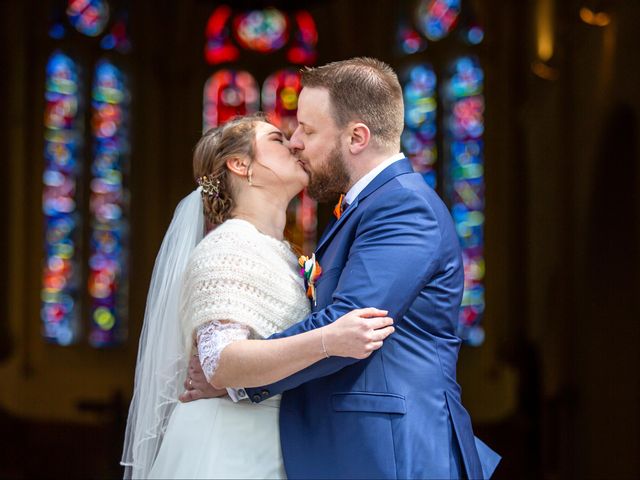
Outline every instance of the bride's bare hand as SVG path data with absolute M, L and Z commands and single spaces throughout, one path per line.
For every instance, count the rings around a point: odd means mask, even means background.
M 344 315 L 330 325 L 324 327 L 324 344 L 328 355 L 333 356 L 350 357 L 360 359 L 366 358 L 382 346 L 385 339 L 394 332 L 393 319 L 387 317 L 388 311 L 374 308 L 355 309 Z
M 190 360 L 186 380 L 185 378 L 184 385 L 185 391 L 179 396 L 179 400 L 184 403 L 205 398 L 214 398 L 227 395 L 226 389 L 218 390 L 208 383 L 201 366 L 198 355 L 193 355 Z

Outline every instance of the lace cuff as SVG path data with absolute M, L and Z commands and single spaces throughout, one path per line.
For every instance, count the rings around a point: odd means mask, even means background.
M 221 354 L 224 348 L 235 341 L 248 339 L 250 335 L 250 329 L 245 325 L 232 322 L 223 322 L 215 320 L 204 324 L 197 328 L 197 344 L 199 357 L 205 377 L 210 382 L 218 366 Z

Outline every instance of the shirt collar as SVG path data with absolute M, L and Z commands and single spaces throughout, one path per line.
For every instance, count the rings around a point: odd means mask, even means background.
M 345 195 L 344 200 L 347 204 L 351 204 L 357 197 L 367 186 L 372 181 L 384 170 L 389 166 L 397 161 L 402 160 L 406 156 L 401 152 L 400 152 L 387 159 L 371 170 L 355 183 Z

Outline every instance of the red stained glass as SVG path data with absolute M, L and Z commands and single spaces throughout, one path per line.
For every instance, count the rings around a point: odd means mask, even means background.
M 298 64 L 311 64 L 315 63 L 317 54 L 315 48 L 317 43 L 318 37 L 316 26 L 312 16 L 306 11 L 300 11 L 295 14 L 295 18 L 296 30 L 292 46 L 287 53 L 287 58 L 291 63 Z
M 262 103 L 264 112 L 268 115 L 270 121 L 280 128 L 287 136 L 291 135 L 297 126 L 297 119 L 296 117 L 298 96 L 302 87 L 299 71 L 291 69 L 285 69 L 274 73 L 265 80 L 262 90 Z
M 230 7 L 223 5 L 214 10 L 208 21 L 206 29 L 206 35 L 207 41 L 205 47 L 205 60 L 210 64 L 218 64 L 237 60 L 239 56 L 239 49 L 231 43 L 230 34 L 230 22 L 232 11 Z
M 212 75 L 205 85 L 204 92 L 204 104 L 203 121 L 205 130 L 222 124 L 236 116 L 249 114 L 257 112 L 259 107 L 259 95 L 257 85 L 254 78 L 249 72 L 226 69 L 219 71 Z

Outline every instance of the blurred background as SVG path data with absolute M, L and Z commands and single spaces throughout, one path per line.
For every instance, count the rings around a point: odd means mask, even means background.
M 638 194 L 640 86 L 639 0 L 356 0 L 268 1 L 1 0 L 0 19 L 0 151 L 4 181 L 0 191 L 0 258 L 0 477 L 120 477 L 119 461 L 147 289 L 157 250 L 177 202 L 194 188 L 190 154 L 204 128 L 222 123 L 235 114 L 263 109 L 287 132 L 294 128 L 300 68 L 361 55 L 378 57 L 396 68 L 404 89 L 406 111 L 403 151 L 451 208 L 464 253 L 466 280 L 458 331 L 465 340 L 457 371 L 477 435 L 504 456 L 494 478 L 637 478 L 640 474 L 638 270 L 640 205 Z M 331 211 L 302 194 L 291 206 L 287 230 L 288 237 L 309 254 Z

